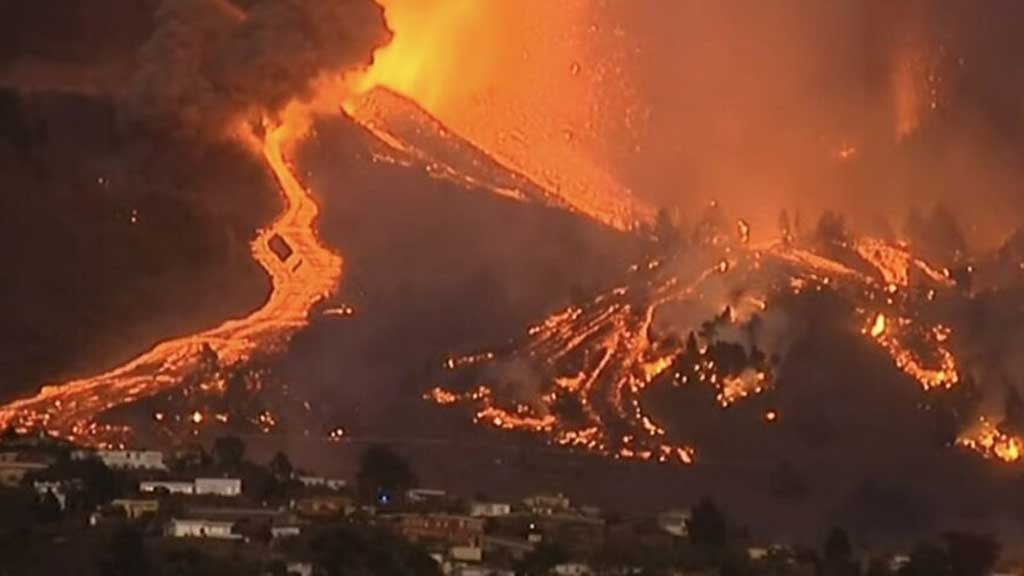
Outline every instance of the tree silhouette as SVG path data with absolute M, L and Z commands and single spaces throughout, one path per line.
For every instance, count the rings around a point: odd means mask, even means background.
M 945 550 L 940 547 L 930 543 L 922 543 L 917 546 L 911 555 L 910 562 L 898 571 L 898 576 L 954 576 Z
M 431 576 L 441 574 L 437 563 L 421 550 L 387 532 L 374 528 L 339 524 L 316 528 L 309 542 L 309 547 L 312 558 L 326 576 L 372 575 L 403 576 Z
M 291 478 L 293 471 L 293 467 L 288 457 L 283 452 L 277 451 L 269 463 L 269 468 L 276 478 L 280 480 L 285 480 Z
M 245 453 L 246 447 L 243 441 L 236 436 L 230 435 L 220 437 L 215 440 L 213 447 L 213 456 L 218 466 L 225 468 L 231 469 L 239 467 L 243 461 Z
M 59 521 L 62 516 L 62 509 L 59 501 L 52 491 L 47 490 L 45 494 L 41 495 L 37 501 L 34 510 L 35 517 L 39 522 L 46 523 L 54 523 Z
M 720 551 L 724 549 L 728 541 L 728 530 L 726 518 L 715 502 L 708 497 L 704 497 L 691 511 L 691 516 L 686 522 L 689 539 L 694 546 L 712 552 Z
M 1000 544 L 990 536 L 966 533 L 950 532 L 943 536 L 946 546 L 950 565 L 954 576 L 985 576 L 991 573 L 1000 555 Z
M 523 574 L 527 576 L 538 576 L 548 574 L 554 566 L 569 560 L 569 554 L 563 547 L 553 543 L 547 542 L 542 542 L 536 549 L 522 559 L 516 566 L 516 570 L 517 574 Z
M 357 477 L 358 489 L 361 497 L 366 501 L 378 501 L 385 503 L 392 501 L 403 491 L 414 486 L 416 482 L 416 478 L 409 465 L 405 460 L 388 447 L 383 445 L 370 445 L 361 456 L 360 467 Z
M 106 549 L 99 562 L 99 573 L 103 576 L 146 576 L 150 571 L 150 563 L 141 531 L 134 527 L 125 525 L 118 528 L 111 536 L 106 545 Z
M 858 572 L 853 556 L 853 549 L 846 531 L 835 527 L 829 533 L 824 546 L 823 573 L 827 576 L 855 576 Z

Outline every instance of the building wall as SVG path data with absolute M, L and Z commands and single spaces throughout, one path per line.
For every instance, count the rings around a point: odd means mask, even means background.
M 476 502 L 471 504 L 470 515 L 477 517 L 495 517 L 506 516 L 511 513 L 511 504 L 499 503 Z
M 241 494 L 241 479 L 201 478 L 195 479 L 195 494 L 202 494 L 228 496 L 237 496 Z
M 154 514 L 159 511 L 159 502 L 156 500 L 140 500 L 120 499 L 110 502 L 112 506 L 120 508 L 124 510 L 127 517 L 131 519 L 136 519 L 146 514 Z
M 163 458 L 163 453 L 158 451 L 113 451 L 101 450 L 95 454 L 99 458 L 110 468 L 127 469 L 156 469 L 161 470 L 166 469 Z
M 189 482 L 173 482 L 151 481 L 140 482 L 139 488 L 140 492 L 147 493 L 154 493 L 163 490 L 173 494 L 192 494 L 196 491 L 194 484 Z
M 167 528 L 167 535 L 178 538 L 192 538 L 239 539 L 241 536 L 232 532 L 232 524 L 225 522 L 219 522 L 200 520 L 185 520 L 173 519 Z
M 468 516 L 456 516 L 433 514 L 410 514 L 399 518 L 399 529 L 407 537 L 411 539 L 425 538 L 432 539 L 439 539 L 458 544 L 476 543 L 482 534 L 484 525 L 482 519 Z

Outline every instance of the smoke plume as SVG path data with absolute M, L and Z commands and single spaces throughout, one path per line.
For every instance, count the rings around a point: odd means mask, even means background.
M 132 110 L 147 122 L 189 134 L 223 133 L 230 122 L 249 112 L 280 109 L 290 99 L 306 93 L 316 77 L 370 62 L 374 49 L 389 39 L 381 8 L 371 0 L 255 0 L 243 8 L 226 0 L 165 0 L 155 13 L 155 32 L 139 51 L 139 66 L 130 82 L 126 96 Z

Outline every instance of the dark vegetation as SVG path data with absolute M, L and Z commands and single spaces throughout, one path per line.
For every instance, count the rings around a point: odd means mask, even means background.
M 300 537 L 274 543 L 241 522 L 235 529 L 247 538 L 242 541 L 178 540 L 160 536 L 163 523 L 181 511 L 185 502 L 164 495 L 159 513 L 134 520 L 109 518 L 95 526 L 87 526 L 88 513 L 118 497 L 132 497 L 137 473 L 108 470 L 99 460 L 70 460 L 68 445 L 50 443 L 30 449 L 58 457 L 50 468 L 27 478 L 21 487 L 0 489 L 0 576 L 67 574 L 68 565 L 86 576 L 150 576 L 264 574 L 284 576 L 287 563 L 299 560 L 313 564 L 322 576 L 364 575 L 389 576 L 438 575 L 441 569 L 420 545 L 408 542 L 372 516 L 357 512 L 346 517 L 324 518 L 307 525 Z M 825 533 L 818 544 L 801 547 L 778 546 L 757 535 L 708 497 L 692 505 L 684 536 L 673 536 L 661 530 L 654 518 L 605 516 L 605 525 L 582 541 L 570 532 L 546 532 L 544 540 L 531 551 L 511 562 L 517 575 L 547 575 L 556 565 L 573 562 L 588 564 L 598 574 L 692 574 L 734 576 L 987 576 L 998 564 L 1002 547 L 990 535 L 968 532 L 946 532 L 920 542 L 902 555 L 883 547 L 870 547 L 839 527 Z M 238 438 L 228 436 L 215 440 L 208 451 L 199 445 L 180 450 L 171 463 L 172 473 L 184 477 L 197 474 L 242 476 L 247 486 L 242 505 L 278 506 L 299 494 L 291 473 L 296 470 L 284 453 L 275 454 L 265 466 L 246 460 L 246 444 Z M 409 463 L 385 445 L 371 445 L 364 451 L 357 488 L 363 505 L 377 505 L 378 514 L 403 509 L 400 492 L 417 484 Z M 50 494 L 38 495 L 30 486 L 34 480 L 77 480 L 63 511 Z M 397 498 L 385 503 L 380 500 L 381 486 L 392 487 Z M 16 436 L 6 435 L 5 449 Z
M 183 447 L 172 460 L 170 474 L 175 477 L 226 476 L 242 478 L 244 490 L 242 500 L 227 502 L 214 497 L 204 502 L 163 494 L 159 513 L 134 520 L 110 517 L 95 526 L 88 526 L 89 514 L 118 498 L 137 498 L 138 473 L 110 470 L 99 459 L 71 459 L 71 446 L 52 441 L 34 442 L 28 452 L 56 457 L 50 468 L 28 475 L 20 487 L 0 489 L 0 576 L 67 574 L 68 566 L 75 566 L 75 573 L 93 576 L 218 576 L 261 574 L 284 576 L 287 562 L 297 558 L 321 567 L 324 576 L 357 574 L 395 576 L 437 575 L 437 565 L 426 553 L 387 530 L 368 523 L 366 516 L 323 518 L 306 528 L 301 537 L 269 546 L 269 535 L 242 521 L 235 528 L 247 538 L 243 541 L 178 540 L 162 537 L 163 524 L 192 505 L 232 507 L 280 507 L 305 492 L 291 472 L 300 473 L 283 453 L 276 453 L 265 466 L 248 460 L 246 444 L 238 437 L 228 436 L 215 439 L 208 450 L 199 445 Z M 370 446 L 359 476 L 366 492 L 373 493 L 373 487 L 403 482 L 402 489 L 416 485 L 408 463 L 385 446 Z M 71 481 L 66 508 L 62 510 L 52 493 L 38 494 L 32 489 L 35 481 Z M 18 442 L 17 434 L 5 434 L 4 450 Z

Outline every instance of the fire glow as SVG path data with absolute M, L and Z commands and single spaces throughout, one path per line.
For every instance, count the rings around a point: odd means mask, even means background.
M 619 117 L 626 106 L 621 93 L 606 86 L 622 72 L 608 54 L 597 55 L 589 48 L 600 31 L 592 21 L 594 7 L 584 0 L 503 2 L 480 2 L 473 0 L 381 0 L 389 27 L 395 32 L 392 42 L 378 51 L 371 67 L 356 85 L 363 93 L 380 85 L 414 100 L 450 129 L 482 148 L 503 165 L 523 173 L 561 199 L 572 209 L 613 227 L 627 229 L 652 215 L 649 207 L 643 205 L 600 166 L 608 120 Z
M 284 201 L 284 209 L 271 226 L 260 232 L 251 245 L 253 257 L 268 274 L 272 288 L 267 300 L 261 307 L 246 317 L 229 320 L 211 330 L 163 342 L 123 366 L 97 376 L 45 387 L 35 396 L 10 403 L 0 409 L 0 427 L 14 426 L 23 429 L 43 429 L 75 441 L 94 443 L 124 440 L 100 435 L 94 418 L 108 410 L 179 386 L 186 375 L 195 371 L 212 354 L 220 367 L 238 366 L 249 360 L 255 351 L 279 345 L 291 334 L 306 325 L 309 309 L 336 289 L 342 273 L 342 259 L 320 243 L 314 228 L 319 209 L 312 196 L 297 179 L 282 150 L 303 137 L 308 120 L 302 106 L 292 106 L 283 116 L 283 121 L 266 125 L 262 142 L 252 132 L 246 135 L 246 143 L 262 155 L 277 182 Z M 271 247 L 271 241 L 282 242 L 291 248 L 286 257 L 279 256 Z M 197 425 L 205 421 L 205 416 L 197 411 L 189 418 Z
M 441 405 L 473 405 L 476 422 L 505 430 L 517 430 L 541 435 L 551 443 L 620 458 L 694 463 L 698 449 L 669 431 L 669 425 L 652 412 L 656 405 L 646 395 L 659 387 L 710 387 L 721 410 L 773 389 L 775 382 L 774 365 L 756 348 L 738 353 L 736 346 L 714 335 L 731 324 L 742 331 L 744 323 L 775 308 L 768 303 L 785 295 L 828 290 L 854 304 L 862 334 L 890 358 L 894 366 L 926 391 L 951 388 L 961 383 L 960 368 L 950 346 L 952 331 L 944 325 L 927 323 L 923 318 L 937 291 L 956 289 L 946 275 L 911 255 L 907 246 L 870 237 L 830 247 L 845 252 L 840 261 L 808 247 L 784 241 L 749 247 L 749 228 L 740 220 L 734 242 L 716 233 L 685 257 L 703 259 L 708 266 L 687 277 L 667 272 L 674 264 L 661 262 L 656 266 L 634 266 L 630 284 L 602 294 L 590 302 L 553 314 L 531 328 L 510 354 L 486 353 L 451 359 L 444 366 L 458 381 L 463 371 L 473 383 L 500 374 L 502 362 L 531 365 L 541 380 L 540 403 L 502 402 L 498 392 L 509 385 L 479 386 L 467 393 L 437 386 L 425 398 Z M 681 328 L 686 341 L 655 329 L 655 317 L 671 307 L 715 300 L 716 284 L 725 280 L 744 287 L 743 299 L 723 302 L 702 327 Z M 1010 462 L 1019 460 L 1022 440 L 986 425 L 964 432 L 957 444 L 987 456 Z M 769 409 L 760 417 L 767 426 L 778 423 L 778 412 Z
M 570 0 L 553 5 L 545 0 L 506 3 L 465 0 L 382 0 L 394 37 L 364 73 L 347 77 L 341 84 L 325 83 L 309 105 L 294 103 L 259 130 L 245 129 L 241 141 L 262 157 L 277 182 L 285 204 L 282 214 L 252 242 L 252 255 L 268 275 L 273 286 L 265 304 L 251 314 L 194 335 L 168 340 L 123 366 L 97 376 L 46 387 L 35 396 L 0 407 L 0 427 L 41 428 L 74 440 L 94 444 L 124 430 L 98 425 L 96 417 L 111 409 L 176 387 L 211 354 L 223 369 L 243 365 L 258 351 L 279 346 L 307 323 L 311 308 L 338 288 L 343 260 L 319 242 L 315 229 L 318 207 L 289 164 L 287 154 L 307 136 L 311 112 L 342 107 L 359 123 L 361 100 L 347 92 L 351 86 L 361 96 L 381 87 L 405 96 L 438 119 L 437 132 L 454 131 L 490 154 L 499 164 L 525 174 L 568 209 L 623 231 L 652 215 L 601 167 L 604 126 L 622 107 L 623 94 L 601 88 L 616 75 L 614 58 L 598 58 L 587 49 L 587 35 L 594 32 L 587 1 Z M 856 304 L 857 330 L 890 358 L 894 366 L 926 391 L 951 388 L 961 383 L 961 367 L 952 350 L 950 327 L 922 320 L 917 311 L 925 305 L 910 287 L 919 279 L 927 284 L 929 297 L 952 286 L 948 276 L 912 254 L 907 244 L 863 237 L 843 246 L 849 259 L 859 259 L 863 269 L 795 242 L 787 229 L 778 243 L 753 246 L 749 221 L 737 220 L 734 241 L 728 231 L 702 246 L 704 265 L 690 275 L 670 273 L 659 259 L 637 266 L 630 283 L 549 316 L 528 329 L 512 356 L 537 366 L 544 379 L 539 400 L 505 399 L 480 376 L 467 391 L 433 387 L 424 398 L 441 406 L 472 406 L 474 422 L 501 430 L 529 432 L 556 444 L 618 458 L 692 464 L 698 451 L 686 438 L 675 438 L 646 399 L 656 386 L 703 386 L 712 390 L 717 409 L 724 410 L 770 391 L 775 384 L 774 364 L 761 351 L 745 350 L 742 362 L 723 362 L 725 343 L 709 330 L 688 340 L 665 338 L 655 327 L 656 316 L 666 308 L 699 301 L 713 301 L 712 327 L 741 327 L 756 314 L 768 313 L 782 294 L 832 290 Z M 938 107 L 938 85 L 920 56 L 908 52 L 893 70 L 897 139 L 912 136 L 928 110 Z M 984 420 L 959 438 L 959 445 L 1010 463 L 1021 458 L 1022 441 Z M 501 364 L 507 356 L 485 352 L 446 359 L 442 368 L 455 374 Z M 718 302 L 715 284 L 733 280 L 749 289 L 743 299 Z M 185 418 L 195 426 L 229 417 L 196 409 Z M 431 170 L 460 182 L 476 182 L 451 167 L 429 164 Z M 392 148 L 409 150 L 399 138 L 363 124 Z M 853 161 L 859 148 L 845 143 L 834 154 L 841 161 Z M 348 305 L 327 308 L 325 316 L 351 318 L 356 311 Z M 262 411 L 256 424 L 266 431 L 279 426 L 277 417 Z M 764 422 L 777 425 L 780 414 L 772 409 L 761 413 Z M 287 245 L 287 257 L 271 250 L 271 242 Z M 514 189 L 494 189 L 518 200 L 526 198 Z M 329 437 L 340 442 L 346 433 L 337 427 Z M 221 391 L 224 382 L 209 382 L 207 388 Z M 768 267 L 784 272 L 777 277 L 761 271 Z M 157 411 L 152 419 L 163 423 L 166 414 Z M 575 408 L 573 418 L 564 414 L 566 404 Z

